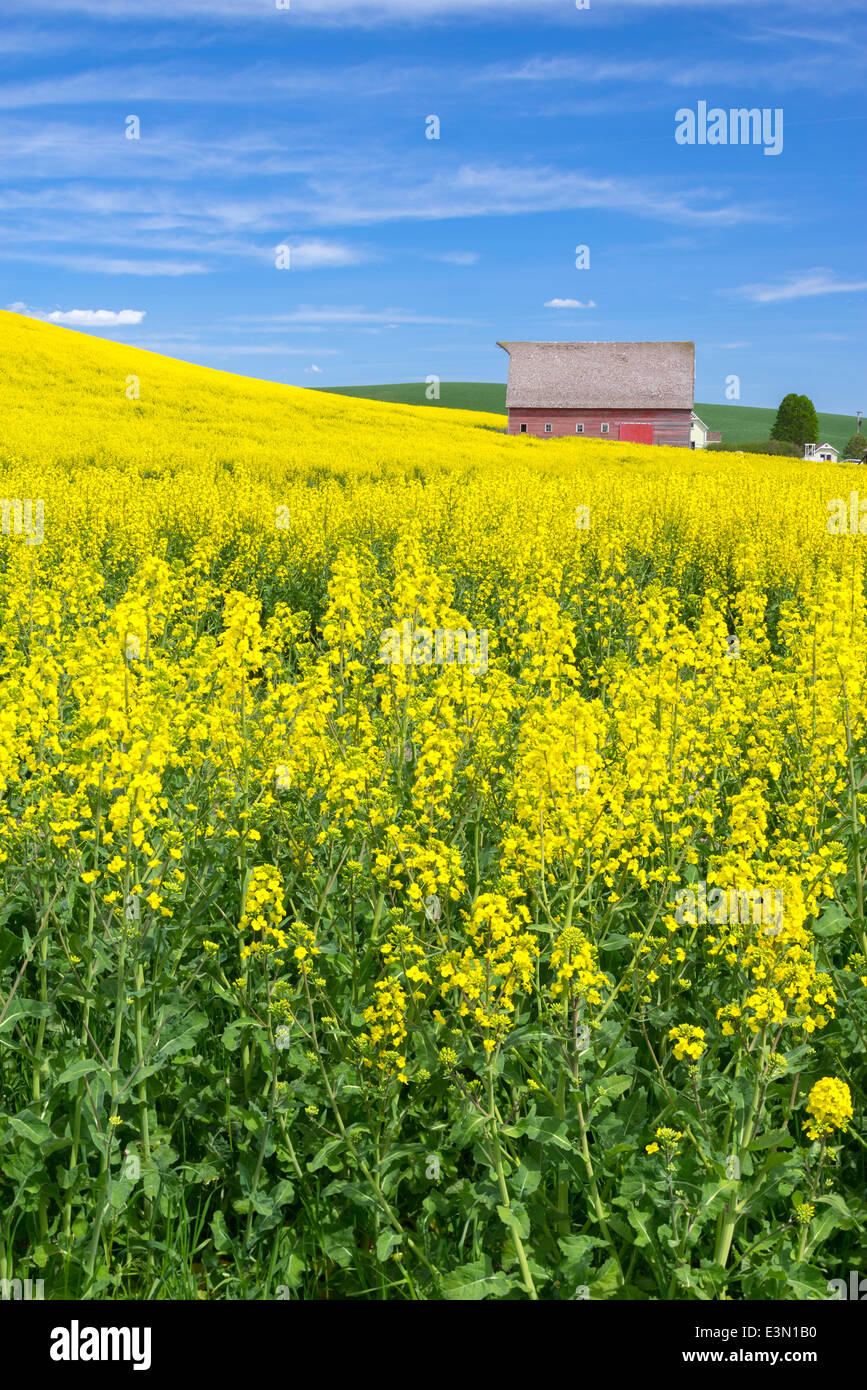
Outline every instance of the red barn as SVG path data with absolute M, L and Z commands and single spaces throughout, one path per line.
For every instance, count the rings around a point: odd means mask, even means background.
M 507 401 L 509 434 L 527 433 L 539 437 L 564 435 L 689 447 L 694 400 L 695 358 L 693 342 L 500 342 L 510 356 Z

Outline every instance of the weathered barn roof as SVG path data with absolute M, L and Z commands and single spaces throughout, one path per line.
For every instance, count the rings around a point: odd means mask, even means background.
M 694 399 L 695 360 L 694 342 L 499 342 L 510 355 L 506 408 L 567 408 L 693 409 Z

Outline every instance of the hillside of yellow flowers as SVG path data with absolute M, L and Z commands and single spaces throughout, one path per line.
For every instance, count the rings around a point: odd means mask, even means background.
M 858 472 L 851 466 L 587 441 L 508 438 L 499 416 L 377 404 L 232 376 L 0 312 L 0 1280 L 41 1279 L 51 1298 L 824 1299 L 864 1258 L 864 1090 L 867 983 L 862 792 L 867 714 L 867 613 Z

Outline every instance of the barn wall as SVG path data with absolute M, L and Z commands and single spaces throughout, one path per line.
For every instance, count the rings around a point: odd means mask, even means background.
M 575 436 L 575 423 L 584 423 L 584 437 L 589 438 L 618 440 L 620 422 L 634 424 L 645 423 L 652 424 L 654 429 L 654 444 L 690 448 L 691 412 L 687 410 L 643 410 L 605 409 L 583 410 L 522 408 L 512 407 L 509 411 L 509 434 L 521 434 L 521 423 L 527 423 L 527 434 L 542 438 Z M 609 435 L 602 435 L 600 425 L 607 422 L 611 427 Z M 546 422 L 553 426 L 550 436 L 545 431 Z

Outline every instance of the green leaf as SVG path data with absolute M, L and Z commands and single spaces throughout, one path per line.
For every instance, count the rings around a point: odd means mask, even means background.
M 232 1241 L 225 1224 L 225 1220 L 222 1212 L 218 1210 L 213 1217 L 210 1224 L 214 1245 L 217 1251 L 226 1251 L 232 1248 Z
M 236 1021 L 227 1026 L 224 1030 L 221 1037 L 222 1044 L 228 1051 L 236 1051 L 240 1045 L 240 1036 L 243 1025 Z
M 637 1234 L 634 1245 L 639 1248 L 652 1244 L 652 1239 L 649 1228 L 650 1214 L 630 1206 L 627 1210 L 627 1218 Z
M 145 1196 L 150 1200 L 155 1200 L 159 1193 L 161 1182 L 161 1175 L 159 1169 L 152 1166 L 144 1166 L 142 1174 L 142 1185 Z M 221 1213 L 217 1213 L 222 1218 Z
M 573 1146 L 567 1135 L 567 1126 L 565 1122 L 558 1122 L 554 1117 L 534 1116 L 526 1117 L 513 1126 L 504 1128 L 503 1132 L 511 1137 L 519 1137 L 524 1134 L 529 1139 L 547 1145 L 551 1144 L 563 1150 L 571 1151 Z
M 355 1182 L 338 1180 L 329 1184 L 322 1195 L 327 1198 L 339 1197 L 344 1199 L 339 1208 L 335 1202 L 335 1209 L 342 1209 L 346 1203 L 356 1206 L 365 1207 L 378 1207 L 377 1199 L 367 1187 Z
M 839 1218 L 836 1224 L 844 1229 L 850 1229 L 853 1224 L 861 1231 L 864 1227 L 857 1221 L 843 1197 L 835 1193 L 829 1193 L 821 1196 L 816 1199 L 818 1203 L 826 1205 L 836 1212 Z
M 530 1222 L 528 1214 L 522 1204 L 516 1203 L 511 1206 L 497 1205 L 497 1211 L 501 1221 L 522 1241 L 529 1239 L 530 1233 Z
M 484 1256 L 478 1260 L 458 1267 L 443 1277 L 442 1288 L 444 1298 L 451 1301 L 480 1301 L 489 1297 L 504 1297 L 509 1291 L 513 1284 L 503 1272 L 494 1273 L 492 1263 L 488 1256 Z
M 11 1028 L 12 1024 L 22 1017 L 39 1018 L 48 1018 L 54 1013 L 54 1007 L 50 1002 L 25 999 L 16 997 L 9 1006 L 0 1026 L 0 1030 Z
M 126 1204 L 135 1184 L 129 1180 L 123 1179 L 112 1181 L 110 1188 L 109 1195 L 109 1200 L 112 1210 L 116 1212 L 122 1209 Z
M 596 1082 L 594 1092 L 597 1104 L 602 1101 L 608 1103 L 634 1085 L 634 1077 L 614 1074 L 605 1076 Z
M 54 1138 L 53 1132 L 47 1124 L 31 1110 L 26 1110 L 10 1118 L 10 1122 L 13 1128 L 23 1137 L 36 1145 L 40 1145 Z
M 589 1283 L 589 1290 L 591 1299 L 600 1300 L 606 1300 L 617 1291 L 621 1283 L 621 1274 L 616 1260 L 611 1256 L 605 1263 L 596 1279 Z
M 849 924 L 849 919 L 842 907 L 838 904 L 831 904 L 826 907 L 813 927 L 814 934 L 821 938 L 831 938 L 842 934 L 847 928 Z
M 772 1147 L 789 1148 L 793 1147 L 795 1140 L 787 1129 L 780 1129 L 760 1136 L 748 1146 L 750 1152 Z
M 322 1247 L 325 1254 L 342 1269 L 346 1269 L 352 1264 L 355 1256 L 354 1232 L 352 1226 L 341 1230 L 324 1232 L 322 1238 Z
M 298 1287 L 302 1275 L 308 1266 L 296 1252 L 290 1256 L 286 1271 L 282 1275 L 283 1284 L 277 1287 L 277 1297 L 284 1297 L 282 1292 L 284 1288 L 290 1291 Z
M 594 1248 L 604 1245 L 604 1241 L 600 1238 L 583 1235 L 578 1235 L 558 1238 L 558 1245 L 565 1258 L 563 1269 L 564 1274 L 569 1278 L 576 1278 L 580 1282 L 584 1282 L 583 1277 L 586 1272 Z
M 541 1180 L 541 1169 L 538 1159 L 534 1160 L 532 1156 L 526 1155 L 511 1177 L 509 1186 L 518 1198 L 529 1196 L 537 1190 Z
M 11 960 L 22 955 L 22 939 L 5 927 L 0 933 L 0 969 L 6 966 Z
M 403 1241 L 403 1234 L 388 1230 L 381 1233 L 377 1239 L 376 1244 L 376 1249 L 377 1259 L 381 1262 L 386 1261 L 389 1257 L 394 1249 Z
M 188 1049 L 194 1041 L 197 1034 L 201 1032 L 208 1024 L 208 1018 L 203 1014 L 194 1013 L 183 1018 L 180 1024 L 180 1030 L 177 1035 L 162 1042 L 156 1056 L 157 1063 L 162 1062 L 167 1057 Z
M 79 1059 L 68 1066 L 57 1079 L 56 1085 L 60 1085 L 97 1071 L 103 1071 L 107 1079 L 110 1073 L 93 1059 Z
M 332 1172 L 340 1172 L 344 1167 L 344 1161 L 345 1142 L 342 1137 L 325 1143 L 307 1164 L 308 1171 L 313 1172 L 324 1166 Z
M 762 1165 L 760 1172 L 760 1177 L 773 1168 L 791 1161 L 795 1156 L 789 1152 L 775 1153 L 770 1154 Z M 746 1167 L 742 1171 L 746 1174 Z

